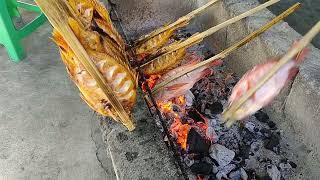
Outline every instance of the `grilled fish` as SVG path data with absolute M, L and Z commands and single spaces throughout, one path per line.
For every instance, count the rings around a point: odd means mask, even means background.
M 157 101 L 165 102 L 175 97 L 177 97 L 183 95 L 194 86 L 194 84 L 204 77 L 212 74 L 214 72 L 213 71 L 210 67 L 219 65 L 223 62 L 219 60 L 207 66 L 201 67 L 177 79 L 166 85 L 163 90 L 158 92 L 154 97 Z M 188 64 L 181 66 L 170 71 L 162 76 L 157 83 L 159 84 L 169 77 L 173 76 L 178 73 L 185 70 L 185 69 L 193 66 L 200 61 L 201 58 L 197 57 L 194 57 L 194 60 Z
M 289 81 L 293 80 L 299 71 L 298 66 L 304 59 L 306 55 L 308 50 L 303 50 L 297 58 L 291 61 L 284 66 L 248 100 L 235 112 L 231 118 L 231 120 L 241 120 L 245 118 L 250 115 L 254 114 L 255 112 L 269 104 L 276 97 Z M 256 66 L 251 70 L 247 72 L 237 84 L 234 88 L 231 95 L 229 99 L 229 108 L 236 102 L 247 92 L 259 82 L 270 70 L 273 66 L 277 64 L 278 59 L 274 59 L 262 64 Z

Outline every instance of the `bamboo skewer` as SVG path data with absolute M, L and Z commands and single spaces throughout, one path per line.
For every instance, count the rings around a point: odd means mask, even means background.
M 313 39 L 320 31 L 320 20 L 295 46 L 294 46 L 287 54 L 285 54 L 279 61 L 262 79 L 257 85 L 252 88 L 237 101 L 234 105 L 230 107 L 223 113 L 223 117 L 227 123 L 226 125 L 229 127 L 237 120 L 233 120 L 228 121 L 238 109 L 239 108 L 258 90 L 266 83 L 286 64 L 291 60 L 305 48 Z
M 291 7 L 287 10 L 278 16 L 276 17 L 271 21 L 266 24 L 243 39 L 232 46 L 226 49 L 220 53 L 213 57 L 205 61 L 199 63 L 189 68 L 187 68 L 183 71 L 167 79 L 163 82 L 155 86 L 151 93 L 155 94 L 156 93 L 166 85 L 171 82 L 184 75 L 199 68 L 207 65 L 219 59 L 222 59 L 228 56 L 233 51 L 238 49 L 244 45 L 251 41 L 279 22 L 288 16 L 296 10 L 301 7 L 301 3 L 297 3 Z
M 119 117 L 121 122 L 127 127 L 129 131 L 135 130 L 135 126 L 119 100 L 116 96 L 113 91 L 104 78 L 97 68 L 95 64 L 91 61 L 89 56 L 69 26 L 67 19 L 68 15 L 66 11 L 63 7 L 65 7 L 63 2 L 60 0 L 35 0 L 38 5 L 45 14 L 52 25 L 63 37 L 70 47 L 79 61 L 80 61 L 86 70 L 96 81 L 98 85 L 106 95 L 107 99 L 112 105 Z
M 248 11 L 235 17 L 228 20 L 203 32 L 195 35 L 180 43 L 174 44 L 175 45 L 170 45 L 159 50 L 156 54 L 156 58 L 140 66 L 141 67 L 143 67 L 149 64 L 158 58 L 161 58 L 161 56 L 165 56 L 170 53 L 178 50 L 183 48 L 187 48 L 195 44 L 200 42 L 205 38 L 226 27 L 236 22 L 256 13 L 280 1 L 281 0 L 271 0 L 267 2 Z
M 208 8 L 220 0 L 211 0 L 211 1 L 197 9 L 184 16 L 180 18 L 176 21 L 175 22 L 156 30 L 142 37 L 137 40 L 136 44 L 139 44 L 146 41 L 147 40 L 158 35 L 159 34 L 164 32 L 181 24 L 185 22 L 187 22 L 194 18 L 196 16 L 201 13 Z

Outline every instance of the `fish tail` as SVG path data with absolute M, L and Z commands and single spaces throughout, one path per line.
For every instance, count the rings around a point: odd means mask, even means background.
M 301 64 L 305 59 L 307 55 L 308 55 L 310 50 L 308 48 L 304 48 L 301 52 L 298 53 L 295 59 L 295 61 L 297 64 Z

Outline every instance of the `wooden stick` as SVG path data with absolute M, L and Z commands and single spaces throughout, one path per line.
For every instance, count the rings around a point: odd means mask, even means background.
M 232 24 L 249 16 L 261 11 L 262 10 L 280 1 L 281 0 L 271 0 L 267 2 L 248 11 L 235 17 L 228 20 L 203 32 L 190 38 L 180 43 L 173 46 L 170 46 L 162 48 L 159 52 L 159 54 L 172 53 L 170 52 L 176 51 L 182 48 L 186 48 L 191 46 L 201 41 L 205 38 L 222 29 Z
M 211 1 L 197 9 L 184 16 L 180 18 L 176 21 L 175 22 L 168 25 L 160 28 L 152 32 L 151 33 L 144 36 L 139 39 L 138 39 L 136 44 L 139 44 L 153 37 L 158 35 L 159 34 L 177 26 L 185 22 L 187 22 L 189 21 L 197 15 L 201 13 L 208 8 L 220 0 L 211 0 Z
M 278 16 L 274 18 L 274 19 L 263 26 L 246 37 L 232 46 L 223 51 L 217 55 L 205 61 L 199 63 L 194 66 L 191 67 L 167 79 L 163 82 L 155 86 L 153 90 L 153 94 L 157 93 L 159 90 L 169 83 L 178 78 L 186 74 L 199 68 L 207 65 L 219 59 L 222 59 L 229 55 L 230 53 L 246 44 L 254 39 L 279 22 L 283 19 L 288 16 L 296 10 L 301 7 L 301 3 L 297 3 L 291 7 L 287 10 Z
M 139 67 L 143 67 L 151 63 L 157 59 L 160 58 L 180 49 L 185 48 L 191 47 L 191 46 L 200 42 L 205 38 L 222 29 L 228 26 L 229 25 L 260 11 L 273 4 L 280 1 L 281 0 L 271 0 L 267 2 L 242 14 L 228 20 L 203 32 L 195 35 L 180 43 L 174 44 L 175 45 L 170 45 L 161 49 L 151 56 L 152 60 L 148 61 Z
M 70 47 L 79 61 L 80 61 L 86 70 L 96 81 L 98 85 L 106 95 L 107 99 L 112 105 L 119 117 L 121 122 L 127 127 L 129 131 L 135 130 L 135 127 L 129 116 L 116 96 L 113 91 L 104 78 L 96 66 L 91 60 L 89 56 L 69 26 L 67 19 L 69 17 L 68 13 L 64 10 L 64 2 L 61 2 L 61 0 L 35 0 L 38 5 L 45 14 L 52 25 L 63 37 Z
M 258 90 L 266 83 L 285 65 L 290 61 L 300 52 L 307 46 L 320 31 L 320 20 L 292 49 L 280 59 L 278 63 L 267 73 L 257 85 L 252 88 L 245 94 L 233 105 L 224 112 L 223 115 L 224 120 L 227 122 L 227 126 L 229 127 L 237 120 L 233 119 L 229 119 L 232 118 L 234 113 Z

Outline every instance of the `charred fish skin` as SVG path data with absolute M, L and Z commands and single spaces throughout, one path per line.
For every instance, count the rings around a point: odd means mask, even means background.
M 172 29 L 168 31 L 166 31 L 148 40 L 142 44 L 135 48 L 135 52 L 137 57 L 142 57 L 142 55 L 148 54 L 146 55 L 152 54 L 156 51 L 162 47 L 168 42 L 170 38 L 174 33 L 174 31 L 176 30 Z M 138 60 L 140 60 L 139 58 Z
M 74 14 L 74 18 L 76 18 L 86 30 L 91 30 L 95 28 L 94 24 L 95 25 L 104 32 L 108 36 L 114 40 L 118 45 L 120 47 L 124 50 L 125 48 L 125 42 L 119 33 L 114 26 L 111 19 L 108 11 L 104 6 L 102 3 L 97 0 L 67 0 L 66 3 L 70 11 Z
M 103 46 L 101 40 L 101 36 L 96 32 L 82 29 L 76 20 L 69 18 L 69 25 L 81 43 L 86 49 L 91 59 L 96 65 L 98 69 L 112 89 L 127 112 L 130 113 L 136 101 L 137 93 L 137 84 L 136 75 L 123 60 L 118 59 L 104 53 Z M 53 39 L 59 47 L 62 59 L 67 68 L 67 72 L 69 73 L 70 77 L 79 89 L 81 98 L 95 111 L 104 116 L 109 116 L 116 120 L 118 117 L 110 104 L 107 100 L 107 98 L 103 91 L 99 88 L 97 83 L 93 77 L 89 74 L 77 59 L 74 53 L 58 32 L 54 30 L 53 35 Z
M 180 50 L 161 56 L 157 58 L 150 63 L 146 64 L 142 69 L 142 71 L 145 75 L 149 76 L 159 74 L 161 75 L 175 68 L 183 59 L 186 54 L 186 50 L 184 49 L 180 49 Z

